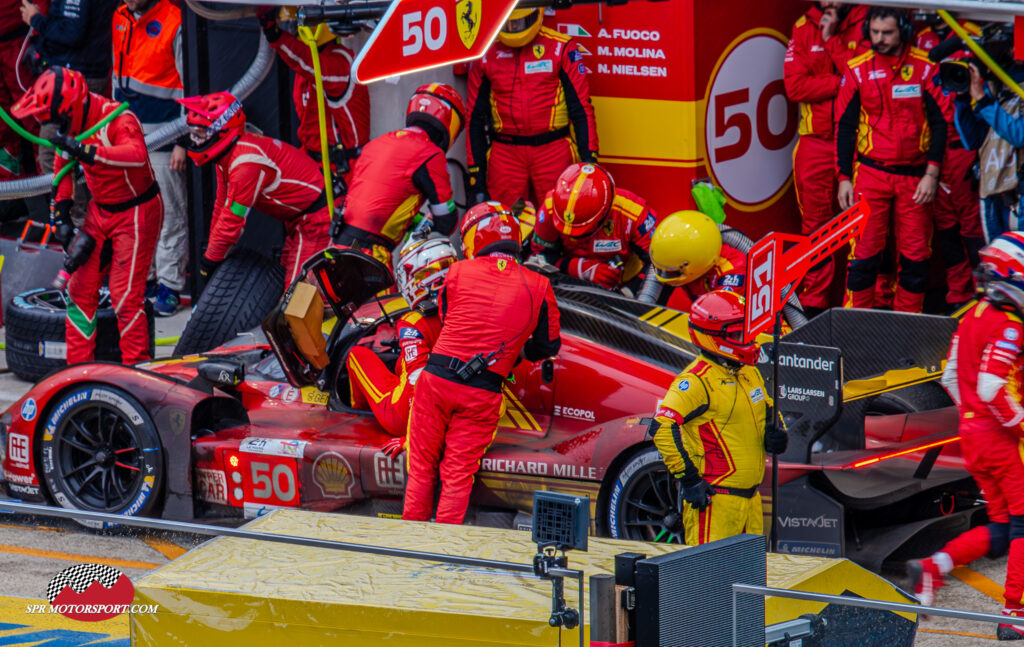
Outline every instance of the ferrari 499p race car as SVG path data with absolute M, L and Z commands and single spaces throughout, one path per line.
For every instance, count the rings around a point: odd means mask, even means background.
M 394 323 L 406 305 L 399 297 L 376 297 L 393 282 L 387 267 L 353 250 L 330 249 L 317 257 L 310 270 L 335 317 L 322 325 L 327 337 L 322 370 L 301 340 L 320 336 L 323 310 L 304 309 L 296 319 L 293 285 L 259 331 L 243 335 L 209 352 L 133 366 L 99 362 L 68 367 L 44 378 L 0 417 L 4 484 L 10 497 L 78 509 L 183 520 L 257 516 L 276 507 L 300 507 L 319 511 L 352 510 L 392 516 L 400 511 L 406 466 L 381 450 L 389 439 L 369 412 L 351 409 L 345 358 L 354 345 L 370 346 L 387 362 L 397 360 Z M 976 489 L 957 454 L 955 409 L 935 381 L 957 322 L 951 318 L 836 309 L 787 334 L 780 347 L 779 406 L 788 421 L 791 443 L 780 464 L 779 547 L 784 552 L 849 557 L 877 569 L 887 557 L 933 548 L 914 541 L 924 536 L 940 542 L 947 532 L 919 532 L 937 526 L 954 533 L 965 528 L 979 510 Z M 556 358 L 519 364 L 504 384 L 506 411 L 476 479 L 471 501 L 475 511 L 512 522 L 514 512 L 529 513 L 534 489 L 545 489 L 590 496 L 595 531 L 612 537 L 681 542 L 683 534 L 676 482 L 666 471 L 651 440 L 651 415 L 673 378 L 698 353 L 687 337 L 686 315 L 566 280 L 555 281 L 563 330 L 563 347 Z

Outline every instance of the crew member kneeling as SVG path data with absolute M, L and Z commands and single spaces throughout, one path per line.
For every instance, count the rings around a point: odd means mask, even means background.
M 395 267 L 396 280 L 399 290 L 411 309 L 397 321 L 396 330 L 400 352 L 396 369 L 393 374 L 371 348 L 360 346 L 353 347 L 346 361 L 352 388 L 352 405 L 357 408 L 365 402 L 386 432 L 394 436 L 404 436 L 407 430 L 414 389 L 441 330 L 441 324 L 436 298 L 450 266 L 459 259 L 447 238 L 411 242 L 401 253 Z
M 764 478 L 765 452 L 783 453 L 789 440 L 783 430 L 766 433 L 765 425 L 772 402 L 760 372 L 756 367 L 759 350 L 757 343 L 743 344 L 744 299 L 736 293 L 716 290 L 699 297 L 692 306 L 689 325 L 691 339 L 703 352 L 673 382 L 656 413 L 657 430 L 653 439 L 669 471 L 678 479 L 686 545 L 698 545 L 742 533 L 763 534 L 763 512 L 758 487 Z
M 67 359 L 69 364 L 93 359 L 95 350 L 96 318 L 100 289 L 108 272 L 111 300 L 117 317 L 122 358 L 125 363 L 134 364 L 149 359 L 149 330 L 143 306 L 146 280 L 159 235 L 163 216 L 163 205 L 145 143 L 141 124 L 133 113 L 126 111 L 80 142 L 74 137 L 88 130 L 116 110 L 118 103 L 89 92 L 85 79 L 79 72 L 59 67 L 47 70 L 12 108 L 11 113 L 19 119 L 33 117 L 42 122 L 58 123 L 58 135 L 50 141 L 68 156 L 81 163 L 86 182 L 94 198 L 89 204 L 84 223 L 73 246 L 80 247 L 89 239 L 94 247 L 87 260 L 74 272 L 69 283 L 66 327 Z M 70 243 L 73 176 L 67 173 L 57 188 L 54 200 L 54 219 L 58 240 L 67 247 Z M 55 158 L 54 172 L 58 173 L 71 161 L 62 154 Z M 112 254 L 108 260 L 102 250 L 109 244 Z
M 430 519 L 439 470 L 441 489 L 436 516 L 437 522 L 461 524 L 467 510 L 473 479 L 481 459 L 493 439 L 502 410 L 501 384 L 522 354 L 531 362 L 555 355 L 560 347 L 558 307 L 548 279 L 521 267 L 517 261 L 521 248 L 519 223 L 506 205 L 489 201 L 475 206 L 467 212 L 460 228 L 466 259 L 451 266 L 438 300 L 443 327 L 417 385 L 411 413 L 408 438 L 408 470 L 403 519 L 424 521 Z
M 242 235 L 249 212 L 254 208 L 284 223 L 286 236 L 282 259 L 288 286 L 296 278 L 303 263 L 316 253 L 328 246 L 330 221 L 322 172 L 315 162 L 296 148 L 272 138 L 245 132 L 246 119 L 240 102 L 228 92 L 179 99 L 187 111 L 187 121 L 190 131 L 189 156 L 198 166 L 213 161 L 216 165 L 217 191 L 208 245 L 200 264 L 203 276 L 210 276 Z

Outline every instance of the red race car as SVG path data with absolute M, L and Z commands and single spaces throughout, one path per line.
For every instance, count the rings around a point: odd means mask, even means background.
M 387 361 L 397 359 L 393 321 L 406 305 L 401 299 L 376 297 L 393 282 L 386 266 L 355 251 L 330 249 L 316 258 L 310 269 L 336 318 L 322 350 L 309 342 L 321 336 L 322 308 L 296 306 L 294 285 L 258 332 L 244 335 L 208 353 L 128 367 L 110 363 L 78 364 L 47 376 L 0 417 L 3 476 L 9 496 L 71 508 L 185 520 L 217 516 L 254 517 L 276 507 L 369 512 L 384 515 L 399 514 L 406 466 L 381 450 L 389 439 L 369 412 L 351 409 L 344 357 L 354 345 L 369 345 Z M 956 419 L 951 409 L 912 414 L 949 405 L 935 381 L 956 322 L 949 318 L 835 310 L 788 334 L 781 349 L 780 408 L 788 417 L 791 441 L 781 469 L 779 546 L 783 551 L 834 556 L 846 554 L 877 568 L 880 562 L 927 527 L 946 524 L 952 533 L 971 521 L 978 495 L 955 452 Z M 517 366 L 504 385 L 507 409 L 494 442 L 484 458 L 472 496 L 477 523 L 514 523 L 528 526 L 534 489 L 547 489 L 589 496 L 597 532 L 616 537 L 679 542 L 682 536 L 677 489 L 650 440 L 650 416 L 675 374 L 696 355 L 686 333 L 686 315 L 564 280 L 555 285 L 563 322 L 563 347 L 557 358 Z

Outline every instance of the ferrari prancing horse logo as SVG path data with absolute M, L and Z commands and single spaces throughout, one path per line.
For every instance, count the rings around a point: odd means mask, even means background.
M 456 4 L 456 20 L 459 36 L 466 49 L 471 49 L 478 35 L 482 0 L 459 0 Z
M 497 267 L 499 271 L 503 271 L 506 269 L 507 265 L 507 260 L 503 259 L 498 259 L 497 263 Z

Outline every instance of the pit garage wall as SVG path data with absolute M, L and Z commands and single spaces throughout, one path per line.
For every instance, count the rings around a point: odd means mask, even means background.
M 710 177 L 727 193 L 727 222 L 755 239 L 772 230 L 799 232 L 799 216 L 792 184 L 792 152 L 797 138 L 798 108 L 786 98 L 782 78 L 783 57 L 793 24 L 810 3 L 791 0 L 669 0 L 660 2 L 632 1 L 622 6 L 585 5 L 547 16 L 544 24 L 577 39 L 588 52 L 583 61 L 589 69 L 600 142 L 600 161 L 612 171 L 618 185 L 646 197 L 661 216 L 694 206 L 690 193 L 691 179 Z

